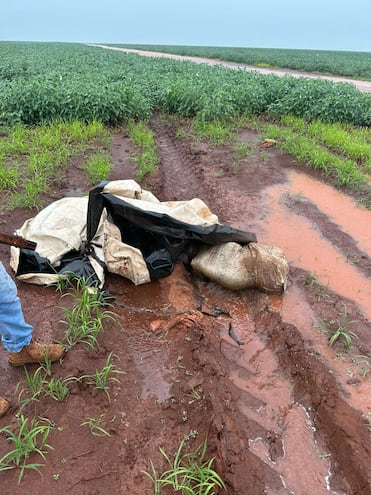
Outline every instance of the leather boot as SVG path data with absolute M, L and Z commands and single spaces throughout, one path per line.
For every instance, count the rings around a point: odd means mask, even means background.
M 17 353 L 11 352 L 8 353 L 8 361 L 11 366 L 22 366 L 26 364 L 39 363 L 46 363 L 46 356 L 50 362 L 54 362 L 60 359 L 64 354 L 64 349 L 62 345 L 58 344 L 51 344 L 47 345 L 34 342 L 32 342 L 24 347 L 21 351 Z
M 8 401 L 1 397 L 0 398 L 0 417 L 4 416 L 6 414 L 10 407 L 10 405 Z

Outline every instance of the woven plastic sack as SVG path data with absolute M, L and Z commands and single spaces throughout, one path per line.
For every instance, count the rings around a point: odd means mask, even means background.
M 226 288 L 237 290 L 249 288 L 254 288 L 269 293 L 281 293 L 285 290 L 288 271 L 288 263 L 281 249 L 256 243 L 250 243 L 244 246 L 233 242 L 228 242 L 217 246 L 202 248 L 192 260 L 191 265 L 195 271 L 203 275 L 207 278 Z

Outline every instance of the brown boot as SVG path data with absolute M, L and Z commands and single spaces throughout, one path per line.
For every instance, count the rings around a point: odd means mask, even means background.
M 8 352 L 8 361 L 11 366 L 22 366 L 26 364 L 37 363 L 45 363 L 47 357 L 50 362 L 54 362 L 60 359 L 64 354 L 64 349 L 62 345 L 58 344 L 48 344 L 50 345 L 40 344 L 35 342 L 31 342 L 30 344 L 24 347 L 19 353 Z
M 10 407 L 10 405 L 8 401 L 1 397 L 0 398 L 0 417 L 4 416 L 8 411 Z

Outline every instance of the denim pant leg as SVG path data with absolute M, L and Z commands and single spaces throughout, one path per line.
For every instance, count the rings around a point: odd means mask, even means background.
M 20 300 L 17 294 L 17 289 L 15 284 L 12 279 L 6 271 L 2 263 L 0 261 L 0 332 L 3 344 L 6 349 L 11 352 L 18 352 L 26 345 L 30 343 L 32 337 L 33 327 L 25 322 L 21 306 Z

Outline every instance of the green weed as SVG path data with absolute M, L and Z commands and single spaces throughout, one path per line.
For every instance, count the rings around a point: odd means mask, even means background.
M 43 425 L 34 417 L 28 425 L 28 419 L 21 414 L 18 420 L 18 431 L 14 432 L 10 427 L 5 427 L 0 429 L 0 434 L 5 434 L 7 438 L 12 444 L 14 448 L 6 453 L 0 460 L 0 471 L 12 469 L 19 469 L 18 485 L 20 483 L 26 470 L 31 469 L 39 471 L 39 467 L 43 466 L 43 464 L 37 463 L 29 463 L 28 460 L 32 455 L 36 454 L 45 459 L 45 455 L 52 447 L 46 443 L 52 426 L 49 424 Z
M 352 359 L 352 363 L 358 366 L 360 366 L 359 370 L 359 374 L 364 377 L 367 377 L 371 371 L 371 354 L 367 354 L 369 355 L 362 355 L 356 356 Z
M 72 380 L 69 378 L 65 379 L 59 378 L 52 378 L 49 380 L 44 380 L 44 391 L 46 395 L 50 397 L 59 402 L 63 402 L 69 393 L 69 389 L 67 383 Z
M 240 142 L 233 146 L 233 151 L 236 156 L 240 158 L 245 158 L 251 155 L 253 151 L 251 143 L 247 142 Z
M 97 417 L 92 417 L 86 418 L 88 419 L 79 426 L 83 426 L 86 425 L 88 426 L 90 431 L 93 436 L 110 436 L 110 433 L 105 430 L 101 425 L 103 421 L 103 415 L 101 415 Z
M 181 139 L 185 138 L 187 134 L 186 133 L 184 129 L 180 128 L 179 127 L 176 134 L 177 138 Z
M 67 289 L 71 289 L 73 286 L 71 279 L 68 275 L 58 275 L 56 281 L 52 284 L 49 285 L 54 286 L 59 293 L 64 294 Z
M 104 366 L 101 370 L 96 369 L 95 373 L 91 375 L 85 375 L 79 378 L 82 379 L 86 379 L 86 383 L 93 386 L 99 390 L 103 390 L 106 394 L 110 401 L 109 389 L 111 384 L 115 382 L 119 384 L 119 380 L 114 375 L 120 374 L 124 374 L 124 372 L 119 370 L 111 363 L 112 353 L 110 353 L 107 358 L 106 362 Z
M 192 123 L 192 127 L 198 137 L 202 139 L 210 141 L 213 144 L 217 146 L 220 145 L 224 145 L 230 143 L 233 139 L 233 132 L 231 126 L 226 123 L 223 123 L 217 120 L 209 122 L 197 119 L 194 119 Z
M 342 338 L 345 350 L 349 350 L 353 344 L 353 338 L 357 338 L 357 335 L 349 329 L 349 326 L 357 322 L 357 320 L 350 320 L 349 317 L 346 306 L 344 306 L 344 309 L 340 319 L 331 320 L 328 322 L 320 319 L 320 324 L 325 331 L 331 333 L 328 343 L 329 347 L 331 347 L 341 338 Z
M 12 166 L 6 166 L 4 159 L 0 156 L 0 190 L 9 190 L 13 191 L 17 188 L 19 177 L 19 173 L 18 164 L 16 163 Z
M 18 401 L 21 405 L 21 408 L 27 404 L 32 401 L 37 401 L 42 393 L 44 384 L 43 368 L 41 367 L 37 368 L 34 373 L 28 371 L 27 367 L 24 367 L 25 375 L 25 381 L 26 387 L 21 390 L 18 395 Z M 19 382 L 16 388 L 16 392 L 20 388 L 21 382 Z M 24 398 L 24 394 L 28 394 L 26 398 Z
M 319 284 L 319 283 L 315 275 L 311 272 L 306 272 L 304 283 L 305 286 L 309 286 L 311 287 L 315 285 Z
M 33 374 L 30 373 L 26 367 L 24 367 L 25 373 L 25 387 L 18 393 L 18 401 L 22 410 L 24 406 L 33 401 L 37 401 L 41 397 L 50 397 L 57 401 L 63 401 L 69 393 L 68 383 L 79 380 L 78 378 L 74 377 L 59 378 L 51 377 L 51 362 L 46 358 L 46 363 L 37 368 Z M 17 391 L 21 386 L 22 382 L 18 382 L 16 389 Z
M 136 178 L 139 182 L 148 174 L 152 173 L 159 161 L 156 149 L 155 141 L 153 133 L 146 124 L 145 122 L 139 122 L 137 123 L 130 123 L 128 127 L 129 135 L 134 144 L 135 148 L 134 156 L 131 157 L 133 162 L 138 165 L 138 169 L 136 173 Z
M 193 400 L 191 400 L 187 403 L 191 404 L 196 401 L 197 401 L 201 400 L 205 398 L 202 387 L 197 388 L 199 389 L 195 389 L 193 388 L 189 393 L 185 394 L 190 397 Z
M 91 157 L 84 163 L 82 167 L 86 174 L 90 183 L 95 184 L 103 180 L 107 180 L 111 171 L 112 167 L 109 155 L 103 153 L 99 153 Z
M 21 208 L 23 207 L 28 208 L 35 208 L 40 209 L 44 205 L 44 201 L 41 196 L 47 192 L 48 188 L 47 183 L 47 179 L 45 175 L 39 174 L 41 175 L 36 175 L 23 181 L 23 190 L 20 192 L 15 192 L 12 196 L 10 205 L 10 209 Z
M 160 495 L 162 488 L 169 486 L 177 493 L 185 495 L 211 495 L 215 493 L 214 489 L 221 488 L 225 489 L 225 484 L 219 475 L 212 467 L 215 458 L 205 460 L 207 445 L 206 441 L 193 452 L 189 453 L 182 453 L 183 448 L 186 440 L 182 439 L 174 458 L 170 459 L 169 455 L 161 448 L 159 450 L 171 468 L 158 475 L 156 470 L 152 461 L 150 460 L 151 472 L 143 471 L 152 481 L 154 485 L 154 495 Z
M 61 341 L 68 351 L 79 342 L 85 343 L 89 349 L 95 349 L 99 346 L 97 338 L 100 332 L 104 330 L 104 321 L 109 318 L 113 318 L 113 313 L 106 310 L 102 310 L 102 296 L 99 290 L 91 287 L 82 279 L 77 279 L 75 288 L 73 292 L 68 294 L 73 296 L 73 304 L 72 308 L 63 308 L 65 319 L 61 321 L 68 326 Z
M 281 122 L 285 125 L 287 125 L 305 135 L 315 138 L 317 141 L 322 143 L 330 149 L 335 151 L 351 159 L 356 161 L 361 165 L 371 159 L 371 144 L 366 141 L 364 133 L 355 127 L 341 125 L 340 123 L 326 124 L 318 120 L 314 121 L 309 124 L 302 119 L 291 116 L 286 116 L 281 118 Z
M 276 146 L 285 152 L 294 155 L 301 162 L 313 168 L 320 170 L 327 176 L 333 177 L 339 186 L 346 186 L 350 188 L 355 188 L 367 183 L 368 179 L 358 162 L 345 153 L 342 156 L 336 149 L 334 153 L 327 142 L 321 142 L 316 135 L 312 135 L 307 131 L 308 127 L 304 120 L 297 119 L 293 117 L 286 117 L 282 119 L 282 125 L 275 125 L 261 121 L 261 128 L 264 138 L 272 138 L 278 141 Z M 320 124 L 325 128 L 331 126 L 328 124 Z
M 58 121 L 52 124 L 31 128 L 18 124 L 10 129 L 7 136 L 0 140 L 0 191 L 5 191 L 9 197 L 7 201 L 7 208 L 14 209 L 19 207 L 34 208 L 40 208 L 44 205 L 42 196 L 50 191 L 51 186 L 57 187 L 70 158 L 75 154 L 107 145 L 109 138 L 109 133 L 100 122 L 94 121 L 89 124 L 76 121 L 69 123 Z M 86 165 L 88 174 L 92 182 L 97 182 L 103 178 L 107 178 L 110 168 L 110 163 L 108 157 L 102 153 L 98 153 L 97 158 L 93 158 Z

